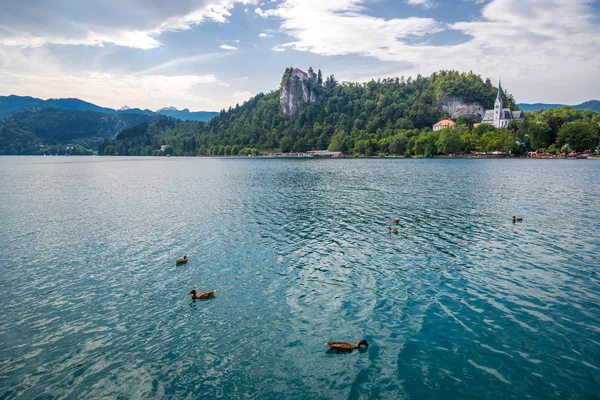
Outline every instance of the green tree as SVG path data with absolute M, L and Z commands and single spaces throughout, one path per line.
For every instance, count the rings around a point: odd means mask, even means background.
M 328 149 L 331 151 L 336 151 L 347 152 L 349 149 L 349 143 L 346 131 L 342 130 L 337 132 L 332 136 Z
M 599 139 L 599 126 L 593 122 L 577 121 L 565 123 L 560 129 L 557 138 L 557 144 L 560 146 L 567 144 L 574 150 L 580 152 L 593 149 L 598 145 Z
M 280 143 L 280 147 L 282 152 L 287 153 L 291 151 L 293 146 L 294 146 L 294 139 L 290 136 L 286 136 L 281 139 Z

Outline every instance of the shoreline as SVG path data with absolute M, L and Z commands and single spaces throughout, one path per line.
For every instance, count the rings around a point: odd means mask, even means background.
M 499 159 L 522 160 L 600 160 L 600 156 L 593 156 L 581 158 L 569 157 L 525 157 L 489 155 L 462 155 L 458 156 L 442 155 L 438 155 L 431 157 L 416 156 L 412 157 L 398 156 L 355 156 L 333 157 L 289 156 L 191 156 L 149 156 L 127 155 L 31 155 L 0 155 L 0 157 L 13 157 L 68 158 L 107 158 L 111 157 L 118 158 L 163 159 L 167 158 L 180 159 L 259 159 L 263 160 L 268 159 L 297 159 L 316 160 L 369 159 L 378 159 L 382 160 L 391 159 L 431 159 Z

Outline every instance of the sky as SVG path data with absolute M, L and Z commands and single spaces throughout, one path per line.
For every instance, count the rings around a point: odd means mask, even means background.
M 194 110 L 218 110 L 239 104 L 257 94 L 277 89 L 286 66 L 321 69 L 324 76 L 332 74 L 340 81 L 367 81 L 384 77 L 427 75 L 442 69 L 472 71 L 496 83 L 501 76 L 503 85 L 521 103 L 537 102 L 575 104 L 600 97 L 600 0 L 167 0 L 0 0 L 0 95 L 25 95 L 43 98 L 76 97 L 105 107 L 118 108 L 124 106 L 156 109 L 169 106 Z

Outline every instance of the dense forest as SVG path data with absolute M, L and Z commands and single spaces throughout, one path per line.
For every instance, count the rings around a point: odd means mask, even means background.
M 51 108 L 33 108 L 19 111 L 11 116 L 0 120 L 0 155 L 74 154 L 84 155 L 93 153 L 92 149 L 96 149 L 104 138 L 113 138 L 116 134 L 124 129 L 136 126 L 141 123 L 156 121 L 167 118 L 153 113 L 108 115 L 104 113 L 92 111 L 70 110 Z
M 324 85 L 310 89 L 317 91 L 317 102 L 303 104 L 293 116 L 287 117 L 282 113 L 279 98 L 280 90 L 258 95 L 241 105 L 229 109 L 207 123 L 165 120 L 150 124 L 145 124 L 123 131 L 112 141 L 105 140 L 98 152 L 105 155 L 161 155 L 160 146 L 168 146 L 167 153 L 174 155 L 233 155 L 264 152 L 300 152 L 325 149 L 356 155 L 415 155 L 432 156 L 439 154 L 500 151 L 521 154 L 530 150 L 543 148 L 552 151 L 595 149 L 598 145 L 598 126 L 600 114 L 590 110 L 575 110 L 564 108 L 529 113 L 526 121 L 518 122 L 514 121 L 506 128 L 497 129 L 489 124 L 482 124 L 475 127 L 473 117 L 460 116 L 455 127 L 433 132 L 431 126 L 446 116 L 440 110 L 437 103 L 441 97 L 457 97 L 468 103 L 477 103 L 488 109 L 492 109 L 497 92 L 489 80 L 474 74 L 451 71 L 442 71 L 429 77 L 387 79 L 365 83 L 340 83 L 332 76 L 326 78 Z M 511 94 L 504 93 L 505 104 L 514 109 L 515 103 Z
M 489 108 L 493 106 L 497 91 L 489 81 L 471 73 L 460 73 L 453 71 L 443 71 L 426 78 L 419 76 L 415 79 L 393 78 L 365 83 L 339 83 L 334 76 L 327 77 L 323 85 L 312 88 L 317 94 L 317 102 L 303 104 L 291 118 L 282 113 L 279 99 L 280 90 L 258 95 L 241 105 L 220 112 L 218 116 L 206 123 L 166 121 L 142 126 L 123 132 L 113 141 L 106 141 L 100 148 L 100 154 L 119 154 L 144 155 L 163 154 L 158 150 L 163 144 L 170 147 L 169 152 L 174 155 L 219 154 L 236 154 L 245 149 L 258 149 L 262 151 L 305 151 L 315 149 L 326 149 L 338 139 L 343 138 L 342 150 L 351 152 L 356 141 L 363 140 L 377 141 L 404 132 L 410 137 L 431 129 L 431 125 L 444 116 L 438 109 L 438 99 L 445 97 L 457 97 L 468 103 L 473 102 Z M 515 108 L 514 99 L 506 92 L 505 103 Z
M 455 97 L 466 103 L 476 103 L 487 109 L 493 108 L 497 90 L 490 81 L 472 73 L 461 73 L 454 71 L 441 71 L 428 77 L 391 78 L 364 83 L 338 82 L 333 75 L 310 87 L 317 100 L 311 103 L 300 103 L 293 115 L 287 117 L 282 111 L 280 100 L 281 89 L 256 96 L 236 107 L 221 111 L 218 116 L 207 122 L 185 121 L 154 115 L 133 114 L 109 115 L 92 112 L 49 109 L 24 110 L 0 121 L 0 154 L 88 154 L 97 149 L 99 155 L 235 155 L 268 152 L 300 152 L 329 149 L 359 156 L 387 155 L 430 156 L 441 154 L 502 151 L 519 154 L 538 149 L 556 152 L 593 150 L 599 146 L 600 113 L 590 110 L 576 110 L 565 107 L 528 113 L 524 121 L 512 121 L 507 128 L 497 129 L 488 124 L 479 124 L 470 116 L 459 116 L 454 127 L 432 132 L 432 125 L 448 116 L 441 111 L 440 102 Z M 506 107 L 516 109 L 514 98 L 506 91 L 503 96 Z

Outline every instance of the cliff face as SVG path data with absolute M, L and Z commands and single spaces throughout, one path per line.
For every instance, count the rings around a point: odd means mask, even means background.
M 315 90 L 318 84 L 316 74 L 313 73 L 311 68 L 308 73 L 306 73 L 296 68 L 297 69 L 287 69 L 283 76 L 281 84 L 280 104 L 285 115 L 290 116 L 298 109 L 299 105 L 308 102 L 315 102 L 317 98 Z
M 477 121 L 481 121 L 485 113 L 485 108 L 476 103 L 466 103 L 459 98 L 443 96 L 438 99 L 438 107 L 441 111 L 449 114 L 451 119 L 457 119 L 460 115 L 470 116 Z

